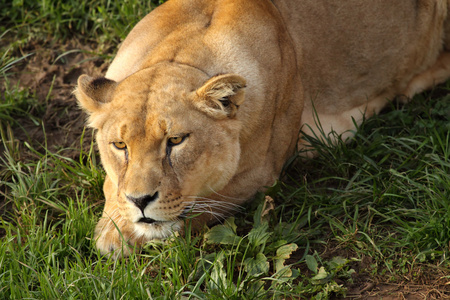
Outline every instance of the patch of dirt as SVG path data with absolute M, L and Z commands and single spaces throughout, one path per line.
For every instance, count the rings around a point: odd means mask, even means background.
M 34 92 L 38 102 L 35 109 L 30 112 L 43 124 L 37 126 L 31 119 L 23 118 L 17 120 L 20 125 L 14 127 L 14 136 L 21 144 L 25 141 L 31 141 L 34 146 L 47 144 L 48 149 L 55 151 L 60 149 L 71 148 L 79 149 L 86 119 L 86 115 L 79 108 L 73 93 L 78 77 L 83 74 L 88 74 L 92 76 L 99 76 L 105 73 L 109 64 L 103 58 L 96 55 L 96 45 L 86 46 L 77 41 L 72 41 L 65 45 L 60 45 L 43 42 L 32 42 L 20 51 L 25 54 L 34 53 L 13 67 L 9 72 L 8 80 L 10 81 L 10 86 L 18 86 L 29 89 Z M 82 147 L 88 148 L 92 138 L 92 129 L 86 129 Z M 75 150 L 71 153 L 65 150 L 64 155 L 75 156 L 79 150 Z M 0 91 L 3 95 L 6 88 L 2 85 Z
M 450 288 L 449 283 L 441 277 L 419 284 L 414 281 L 404 280 L 403 282 L 395 283 L 387 283 L 383 281 L 371 279 L 368 275 L 358 279 L 356 275 L 353 284 L 346 284 L 347 290 L 347 294 L 345 298 L 336 298 L 339 299 L 384 299 L 389 300 L 406 299 L 411 300 L 434 299 L 450 299 Z
M 332 299 L 368 299 L 373 300 L 377 299 L 390 300 L 420 300 L 443 299 L 450 299 L 450 278 L 448 278 L 448 270 L 433 265 L 421 264 L 416 264 L 409 270 L 409 274 L 403 276 L 391 277 L 387 271 L 384 275 L 378 274 L 373 274 L 372 264 L 374 263 L 374 259 L 368 256 L 364 256 L 351 262 L 350 267 L 356 272 L 352 274 L 351 281 L 344 281 L 336 280 L 337 283 L 342 285 L 348 289 L 345 297 L 336 297 Z M 319 256 L 325 260 L 330 260 L 334 257 L 338 256 L 346 258 L 350 260 L 358 256 L 350 249 L 341 247 L 330 241 Z M 379 272 L 383 268 L 378 266 Z
M 383 283 L 375 284 L 369 283 L 365 288 L 354 294 L 351 289 L 347 295 L 347 299 L 368 299 L 373 300 L 377 299 L 392 300 L 404 299 L 409 300 L 440 299 L 449 299 L 450 295 L 449 290 L 443 291 L 445 287 L 437 285 L 438 286 L 405 284 L 389 284 Z

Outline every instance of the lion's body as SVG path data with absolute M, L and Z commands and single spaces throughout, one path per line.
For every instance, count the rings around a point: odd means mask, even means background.
M 200 224 L 214 219 L 236 204 L 240 204 L 277 179 L 284 163 L 294 152 L 296 145 L 306 146 L 299 136 L 300 130 L 315 129 L 314 109 L 326 134 L 333 130 L 345 135 L 355 127 L 352 119 L 358 121 L 380 111 L 388 101 L 399 95 L 411 96 L 448 78 L 450 74 L 450 55 L 446 51 L 450 41 L 447 17 L 449 6 L 447 1 L 430 0 L 414 1 L 347 1 L 191 0 L 171 0 L 153 11 L 134 28 L 125 40 L 104 79 L 80 78 L 77 96 L 82 106 L 90 113 L 90 125 L 98 129 L 97 140 L 107 175 L 104 189 L 106 201 L 103 217 L 97 227 L 97 246 L 105 253 L 121 248 L 121 237 L 116 228 L 120 229 L 126 242 L 139 245 L 154 238 L 162 238 L 181 228 L 184 216 L 192 212 L 207 212 L 196 219 Z
M 450 53 L 443 53 L 444 47 L 450 47 L 450 24 L 447 20 L 448 1 L 388 1 L 362 1 L 358 0 L 336 1 L 285 1 L 274 1 L 281 12 L 293 39 L 297 54 L 298 66 L 305 92 L 304 99 L 305 105 L 301 122 L 314 127 L 312 102 L 320 118 L 321 124 L 326 133 L 333 129 L 339 134 L 354 128 L 352 117 L 360 124 L 362 118 L 361 110 L 366 112 L 366 117 L 378 112 L 391 100 L 400 95 L 409 97 L 445 80 L 450 75 Z M 436 72 L 424 73 L 436 63 L 444 68 L 442 73 Z

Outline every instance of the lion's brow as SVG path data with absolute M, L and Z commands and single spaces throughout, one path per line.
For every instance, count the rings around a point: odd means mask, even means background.
M 161 140 L 167 133 L 170 129 L 170 122 L 168 122 L 164 119 L 154 115 L 152 116 L 146 116 L 145 125 L 145 131 L 147 136 L 152 138 L 154 140 Z
M 158 121 L 160 122 L 158 122 L 161 129 L 164 133 L 167 133 L 169 130 L 169 126 L 168 122 L 164 119 L 160 120 Z
M 127 128 L 127 124 L 123 124 L 120 128 L 119 130 L 119 134 L 120 138 L 122 138 L 123 139 L 127 132 L 128 126 Z

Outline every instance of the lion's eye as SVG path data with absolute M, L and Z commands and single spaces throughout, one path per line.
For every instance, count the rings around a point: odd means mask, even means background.
M 127 146 L 124 142 L 113 142 L 112 145 L 113 143 L 114 147 L 120 150 L 124 150 L 128 147 Z
M 170 137 L 168 140 L 168 145 L 171 146 L 175 146 L 181 144 L 184 140 L 186 136 L 182 137 L 184 136 L 177 136 L 175 137 Z

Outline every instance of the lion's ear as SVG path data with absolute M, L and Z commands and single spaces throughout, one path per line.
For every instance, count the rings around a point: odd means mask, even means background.
M 110 102 L 112 99 L 112 95 L 114 91 L 117 84 L 116 82 L 103 77 L 97 78 L 93 78 L 86 75 L 81 75 L 78 80 L 78 85 L 74 93 L 81 107 L 85 110 L 90 114 L 94 113 L 100 110 L 103 104 Z
M 225 74 L 212 77 L 201 87 L 196 92 L 194 104 L 197 108 L 211 116 L 218 119 L 222 119 L 227 117 L 232 118 L 235 116 L 238 108 L 245 101 L 244 92 L 246 82 L 244 78 L 238 75 L 232 74 Z

